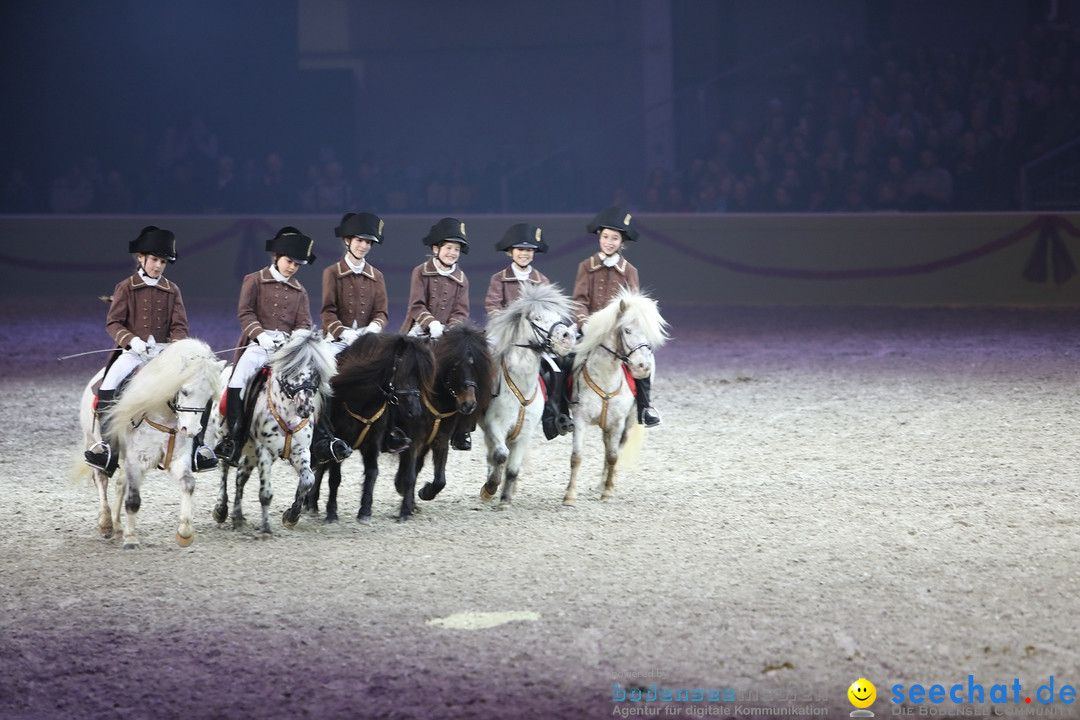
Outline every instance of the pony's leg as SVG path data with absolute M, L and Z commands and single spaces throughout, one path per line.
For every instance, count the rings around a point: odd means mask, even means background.
M 490 500 L 494 498 L 499 489 L 506 463 L 509 457 L 509 450 L 504 439 L 501 434 L 488 442 L 487 463 L 488 469 L 487 480 L 481 490 L 481 499 Z M 485 427 L 485 439 L 493 436 L 488 434 Z
M 433 474 L 433 481 L 426 484 L 417 492 L 422 500 L 429 501 L 434 499 L 444 488 L 446 484 L 445 470 L 448 458 L 449 443 L 447 437 L 441 436 L 436 438 L 431 447 Z M 423 453 L 417 465 L 417 475 L 420 474 L 423 462 Z
M 124 468 L 125 482 L 124 502 L 125 512 L 124 533 L 123 537 L 125 550 L 140 548 L 140 543 L 135 533 L 135 525 L 136 517 L 141 505 L 140 484 L 139 470 L 135 468 L 136 463 L 126 463 Z
M 502 494 L 500 500 L 500 507 L 504 508 L 509 506 L 512 502 L 512 497 L 526 453 L 531 442 L 531 433 L 527 436 L 523 433 L 512 446 L 506 465 Z
M 191 545 L 194 539 L 193 514 L 193 494 L 196 482 L 195 476 L 191 469 L 190 459 L 191 455 L 190 445 L 186 445 L 171 464 L 171 469 L 175 475 L 180 488 L 180 509 L 176 540 L 181 547 L 186 547 Z
M 617 465 L 620 446 L 625 440 L 625 423 L 617 423 L 604 429 L 605 461 L 603 475 L 604 482 L 601 500 L 608 500 L 614 497 L 617 472 Z
M 326 465 L 318 465 L 313 470 L 314 478 L 312 486 L 308 492 L 304 499 L 304 509 L 309 512 L 318 515 L 319 511 L 319 506 L 318 504 L 321 488 L 322 479 L 326 470 Z
M 126 484 L 125 474 L 122 472 L 115 475 L 114 484 L 114 495 L 112 505 L 112 521 L 115 526 L 120 526 L 123 521 L 123 506 L 125 494 Z M 107 475 L 104 482 L 108 482 Z
M 254 467 L 250 456 L 243 456 L 237 468 L 234 485 L 234 493 L 233 508 L 231 516 L 233 527 L 238 528 L 242 527 L 245 523 L 245 518 L 242 508 L 242 500 L 245 486 L 253 471 Z
M 108 498 L 108 488 L 109 478 L 101 471 L 97 469 L 93 469 L 93 476 L 99 497 L 98 530 L 102 537 L 109 540 L 113 535 L 114 529 L 113 517 Z
M 221 461 L 220 466 L 222 470 L 217 499 L 212 515 L 213 519 L 220 524 L 225 522 L 228 516 L 228 479 L 229 467 L 227 463 Z
M 395 483 L 402 497 L 398 521 L 404 522 L 410 519 L 411 515 L 415 513 L 416 451 L 410 449 L 399 454 L 399 466 L 395 479 Z
M 262 539 L 266 539 L 272 536 L 272 532 L 269 521 L 269 509 L 273 496 L 271 474 L 273 459 L 269 451 L 260 448 L 257 454 L 258 468 L 260 480 L 259 501 L 260 499 L 261 521 L 258 536 Z
M 328 482 L 328 497 L 326 505 L 326 515 L 324 519 L 324 523 L 329 524 L 338 522 L 337 501 L 338 490 L 342 479 L 341 468 L 341 464 L 332 461 L 320 467 L 317 473 L 324 468 L 329 467 L 330 476 Z
M 371 519 L 371 512 L 373 500 L 373 490 L 379 472 L 378 463 L 379 447 L 370 441 L 365 441 L 361 448 L 362 455 L 364 462 L 364 479 L 362 492 L 361 505 L 357 517 L 358 522 L 369 523 Z
M 577 483 L 582 457 L 582 450 L 586 423 L 583 419 L 575 417 L 574 420 L 575 424 L 573 434 L 573 440 L 570 464 L 571 470 L 569 483 L 564 494 L 563 505 L 573 505 L 576 501 L 577 487 Z
M 304 501 L 314 484 L 314 474 L 310 465 L 310 452 L 306 447 L 294 452 L 290 460 L 298 475 L 298 484 L 294 501 L 290 507 L 282 513 L 282 522 L 286 527 L 293 528 L 297 523 L 303 508 Z

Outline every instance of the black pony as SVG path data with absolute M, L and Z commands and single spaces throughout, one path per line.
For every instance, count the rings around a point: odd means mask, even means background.
M 362 523 L 370 520 L 374 485 L 378 475 L 378 457 L 382 449 L 384 436 L 395 423 L 411 437 L 418 436 L 426 419 L 422 399 L 431 395 L 435 374 L 434 356 L 426 340 L 398 334 L 369 334 L 360 337 L 337 356 L 338 373 L 330 380 L 333 391 L 331 414 L 335 435 L 359 450 L 364 462 L 364 478 L 361 505 L 356 519 Z M 316 468 L 314 485 L 305 499 L 305 508 L 317 512 L 319 490 L 323 474 L 329 469 L 330 476 L 325 522 L 337 522 L 337 493 L 341 480 L 341 463 L 331 462 Z M 405 451 L 402 455 L 395 483 L 403 499 L 398 520 L 406 520 L 415 510 L 414 488 L 416 475 L 412 452 Z
M 421 437 L 413 437 L 410 451 L 415 454 L 415 473 L 420 474 L 429 449 L 432 454 L 434 478 L 420 489 L 418 495 L 424 501 L 433 500 L 446 484 L 445 472 L 450 439 L 457 429 L 469 430 L 475 426 L 475 418 L 485 413 L 492 397 L 493 371 L 494 365 L 484 329 L 468 323 L 451 325 L 434 344 L 436 375 L 434 388 L 431 394 L 422 398 L 425 410 L 424 422 L 417 426 L 421 431 Z

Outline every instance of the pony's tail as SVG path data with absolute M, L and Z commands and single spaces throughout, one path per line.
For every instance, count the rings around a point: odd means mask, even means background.
M 76 446 L 71 455 L 68 473 L 68 478 L 70 483 L 84 486 L 85 487 L 94 485 L 93 474 L 93 470 L 86 464 L 84 454 L 84 448 L 81 446 Z
M 645 435 L 644 429 L 644 425 L 632 421 L 632 425 L 628 433 L 627 441 L 619 451 L 618 462 L 618 467 L 620 474 L 635 471 L 639 463 Z

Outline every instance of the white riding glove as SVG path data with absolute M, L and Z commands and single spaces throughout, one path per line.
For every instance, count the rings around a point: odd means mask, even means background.
M 361 335 L 361 331 L 353 328 L 345 328 L 339 337 L 339 340 L 347 344 L 351 344 Z
M 270 331 L 265 331 L 257 337 L 256 341 L 262 348 L 268 352 L 271 352 L 276 349 L 277 345 L 276 338 L 272 335 Z
M 146 342 L 137 337 L 134 337 L 129 341 L 128 348 L 132 351 L 140 355 L 145 355 L 148 347 Z
M 429 335 L 432 339 L 436 339 L 440 338 L 444 331 L 444 326 L 440 321 L 434 320 L 428 326 Z
M 366 332 L 373 333 L 379 333 L 382 331 L 382 327 L 379 323 L 375 322 L 371 322 L 366 328 Z

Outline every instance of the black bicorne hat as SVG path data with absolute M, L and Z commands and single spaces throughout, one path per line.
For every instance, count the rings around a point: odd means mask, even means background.
M 631 214 L 618 206 L 612 206 L 603 210 L 594 217 L 587 227 L 587 231 L 594 234 L 605 228 L 620 231 L 627 240 L 634 241 L 638 240 L 638 231 L 631 226 Z
M 542 238 L 541 228 L 527 223 L 517 223 L 509 228 L 501 239 L 495 246 L 496 251 L 507 251 L 513 248 L 533 249 L 538 253 L 545 253 L 548 249 L 548 245 Z
M 177 258 L 174 233 L 154 226 L 148 226 L 142 229 L 138 237 L 134 240 L 129 242 L 129 253 L 136 254 L 150 254 L 164 259 L 173 264 Z
M 303 234 L 293 226 L 287 226 L 280 229 L 274 237 L 266 242 L 266 251 L 279 255 L 283 255 L 300 264 L 314 263 L 316 257 L 312 252 L 313 242 L 311 238 Z
M 460 243 L 462 253 L 468 254 L 468 245 L 464 222 L 454 218 L 448 217 L 440 220 L 430 228 L 429 232 L 422 241 L 425 246 L 432 246 L 439 245 L 445 241 L 451 241 Z
M 335 236 L 344 238 L 355 237 L 365 238 L 379 244 L 383 242 L 383 230 L 384 224 L 383 220 L 373 213 L 363 212 L 361 213 L 347 213 L 343 216 L 339 226 L 335 228 Z

